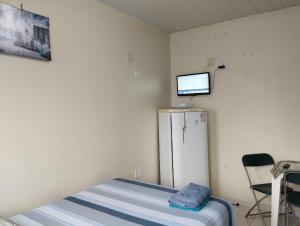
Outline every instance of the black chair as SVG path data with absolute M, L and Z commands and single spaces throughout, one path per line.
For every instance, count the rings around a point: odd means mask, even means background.
M 250 216 L 255 216 L 259 215 L 260 216 L 262 220 L 264 225 L 266 225 L 264 218 L 265 217 L 270 217 L 271 211 L 263 212 L 262 211 L 260 205 L 260 203 L 272 194 L 272 184 L 270 183 L 258 184 L 253 184 L 247 168 L 251 167 L 274 166 L 275 163 L 273 159 L 269 154 L 264 153 L 261 153 L 257 154 L 251 154 L 245 155 L 242 157 L 242 161 L 250 184 L 250 188 L 252 191 L 255 200 L 255 204 L 251 207 L 245 216 L 246 218 Z M 260 199 L 259 200 L 255 192 L 259 192 L 263 194 L 265 195 Z M 257 207 L 258 211 L 257 213 L 252 213 L 252 211 Z M 287 188 L 287 192 L 289 192 L 290 188 Z M 283 195 L 284 191 L 282 188 L 282 193 Z
M 286 212 L 285 225 L 288 225 L 289 221 L 289 210 L 291 210 L 291 212 L 298 225 L 299 225 L 299 218 L 294 214 L 293 207 L 295 207 L 300 208 L 300 192 L 298 191 L 288 191 L 288 189 L 287 184 L 290 183 L 298 185 L 300 185 L 300 171 L 287 171 L 284 176 L 284 189 L 286 208 L 285 207 Z

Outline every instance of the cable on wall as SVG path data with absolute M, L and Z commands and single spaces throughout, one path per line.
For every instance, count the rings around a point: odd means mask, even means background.
M 227 67 L 224 65 L 225 64 L 218 66 L 214 71 L 211 83 L 211 91 L 212 91 L 215 85 L 215 77 L 218 70 L 223 70 Z

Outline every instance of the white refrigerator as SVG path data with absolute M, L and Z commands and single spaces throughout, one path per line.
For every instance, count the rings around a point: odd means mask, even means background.
M 160 179 L 161 185 L 180 189 L 192 182 L 198 184 L 209 187 L 209 175 L 208 152 L 207 121 L 207 112 L 200 109 L 167 109 L 159 111 L 159 140 L 160 174 Z

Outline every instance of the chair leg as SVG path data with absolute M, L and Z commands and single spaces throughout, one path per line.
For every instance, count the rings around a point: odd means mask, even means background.
M 253 209 L 256 209 L 254 208 L 258 205 L 255 203 L 248 211 L 245 216 L 246 218 L 250 216 Z
M 265 219 L 264 218 L 260 207 L 258 203 L 258 207 L 257 205 L 259 213 L 264 225 L 265 226 L 266 226 Z
M 296 221 L 296 225 L 299 226 L 299 219 L 296 215 L 291 205 L 287 204 L 286 216 L 285 225 L 288 226 L 289 224 L 289 218 L 290 212 L 293 217 L 293 220 Z
M 264 226 L 266 226 L 266 225 L 262 212 L 257 198 L 254 190 L 252 189 L 251 188 L 254 198 L 255 199 L 259 214 L 262 220 Z
M 291 211 L 291 215 L 292 214 L 295 221 L 296 221 L 296 225 L 299 226 L 300 226 L 300 222 L 298 221 L 300 221 L 299 217 L 297 217 L 292 206 L 290 206 Z
M 285 212 L 286 210 L 285 215 L 285 226 L 288 226 L 289 222 L 288 223 L 289 218 L 288 220 L 289 216 L 289 210 L 288 205 L 286 205 L 286 209 Z
M 289 206 L 285 197 L 285 226 L 288 226 L 288 222 L 289 212 Z
M 254 210 L 256 206 L 257 208 L 257 204 L 259 203 L 268 197 L 269 197 L 269 195 L 265 195 L 265 196 L 258 200 L 258 202 L 254 204 L 248 211 L 245 216 L 246 218 L 253 215 L 250 213 L 252 212 L 253 208 Z M 271 212 L 267 212 L 265 213 L 269 213 Z M 256 213 L 255 215 L 257 215 Z

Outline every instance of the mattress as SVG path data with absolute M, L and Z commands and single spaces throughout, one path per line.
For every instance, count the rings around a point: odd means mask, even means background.
M 71 225 L 78 226 L 100 226 L 104 225 L 111 226 L 135 226 L 139 225 L 156 226 L 170 225 L 171 226 L 235 226 L 235 219 L 233 210 L 230 204 L 223 200 L 215 197 L 211 197 L 207 205 L 199 212 L 185 211 L 169 207 L 168 201 L 173 194 L 178 190 L 134 180 L 130 180 L 121 178 L 117 178 L 83 191 L 76 194 L 37 208 L 25 213 L 14 216 L 11 220 L 21 226 L 67 226 Z

